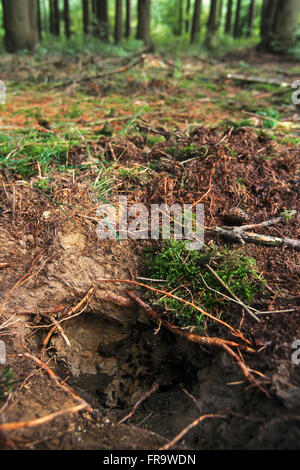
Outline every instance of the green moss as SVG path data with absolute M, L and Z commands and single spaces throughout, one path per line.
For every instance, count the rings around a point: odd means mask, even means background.
M 257 293 L 262 292 L 264 288 L 264 280 L 260 277 L 253 258 L 246 257 L 242 250 L 230 250 L 226 247 L 221 249 L 213 245 L 200 251 L 189 251 L 185 249 L 186 242 L 177 240 L 164 242 L 160 247 L 150 248 L 146 251 L 148 273 L 151 278 L 163 280 L 160 286 L 161 289 L 172 292 L 178 296 L 193 303 L 214 314 L 219 314 L 228 310 L 228 300 L 218 293 L 229 294 L 206 266 L 209 265 L 232 291 L 236 295 L 245 303 L 250 305 Z M 203 328 L 203 319 L 197 310 L 177 300 L 164 296 L 159 296 L 153 293 L 149 294 L 152 301 L 165 308 L 168 320 L 182 326 L 194 325 Z

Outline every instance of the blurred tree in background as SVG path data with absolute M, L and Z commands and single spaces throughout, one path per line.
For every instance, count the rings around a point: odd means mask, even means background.
M 89 36 L 99 40 L 99 53 L 102 43 L 122 44 L 135 39 L 142 41 L 146 47 L 152 47 L 154 42 L 157 47 L 165 47 L 174 52 L 179 46 L 188 48 L 189 43 L 194 47 L 213 49 L 227 42 L 234 48 L 235 41 L 253 45 L 255 39 L 259 50 L 284 54 L 295 48 L 299 39 L 300 0 L 157 0 L 153 1 L 149 0 L 2 0 L 0 12 L 2 18 L 3 44 L 8 52 L 15 52 L 22 49 L 32 49 L 40 42 L 47 41 L 51 37 L 57 37 L 59 41 L 71 40 L 78 43 Z M 114 25 L 111 31 L 110 24 Z

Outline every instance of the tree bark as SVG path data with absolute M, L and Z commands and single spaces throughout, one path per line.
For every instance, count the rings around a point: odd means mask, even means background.
M 217 21 L 217 0 L 211 0 L 210 12 L 208 21 L 207 26 L 207 31 L 205 43 L 207 47 L 210 47 L 212 38 L 216 32 L 218 28 Z
M 131 31 L 131 0 L 126 0 L 126 12 L 125 29 L 125 37 L 128 39 L 130 37 Z
M 82 0 L 83 21 L 83 30 L 85 35 L 87 35 L 89 32 L 89 23 L 90 19 L 89 10 L 89 0 Z
M 122 0 L 116 0 L 115 7 L 115 23 L 114 36 L 115 44 L 117 44 L 122 41 L 123 36 L 123 32 L 122 15 Z
M 151 23 L 151 0 L 138 0 L 138 16 L 137 39 L 143 40 L 145 46 L 152 46 L 151 31 L 150 25 Z
M 54 25 L 54 0 L 49 0 L 49 26 L 50 34 L 55 34 Z
M 225 34 L 230 34 L 231 32 L 232 14 L 233 0 L 228 0 L 227 5 L 226 21 L 225 26 Z
M 59 9 L 58 0 L 49 0 L 49 6 L 50 26 L 50 33 L 54 35 L 59 36 L 60 34 L 60 24 Z
M 96 0 L 95 12 L 97 21 L 97 34 L 100 38 L 102 41 L 107 42 L 109 39 L 109 28 L 108 7 L 108 1 L 106 0 Z
M 70 18 L 70 11 L 69 0 L 64 0 L 64 17 L 65 35 L 68 38 L 72 37 L 71 36 L 71 32 L 70 25 L 71 27 Z
M 199 40 L 201 25 L 201 16 L 202 4 L 202 0 L 195 0 L 193 16 L 192 22 L 191 37 L 191 43 L 195 43 Z
M 182 35 L 183 25 L 183 0 L 176 0 L 176 8 L 177 12 L 176 19 L 176 25 L 174 29 L 174 34 L 178 36 L 180 36 Z
M 37 4 L 37 12 L 38 30 L 39 40 L 43 39 L 42 38 L 42 24 L 41 11 L 40 0 L 36 0 Z
M 217 15 L 218 17 L 218 21 L 221 22 L 223 10 L 223 0 L 218 0 L 218 11 Z
M 277 2 L 277 8 L 274 17 L 272 28 L 272 36 L 271 41 L 269 44 L 269 50 L 272 52 L 286 53 L 291 48 L 296 45 L 298 23 L 299 19 L 300 9 L 300 0 L 285 0 L 284 2 L 280 1 Z
M 38 19 L 37 4 L 35 0 L 2 0 L 3 10 L 3 20 L 5 32 L 5 47 L 8 52 L 15 52 L 24 49 L 32 50 L 39 40 L 38 25 Z
M 241 36 L 240 21 L 241 3 L 242 0 L 237 0 L 236 12 L 235 17 L 234 34 L 234 38 L 237 38 Z
M 187 0 L 186 7 L 186 11 L 185 16 L 186 14 L 185 25 L 185 31 L 188 32 L 190 27 L 190 12 L 191 4 L 191 0 Z
M 252 35 L 254 19 L 255 17 L 255 6 L 256 8 L 255 0 L 251 0 L 249 7 L 248 16 L 247 35 L 249 37 Z

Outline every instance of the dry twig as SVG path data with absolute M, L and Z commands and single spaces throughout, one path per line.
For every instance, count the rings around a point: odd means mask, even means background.
M 277 237 L 267 236 L 263 234 L 259 234 L 252 232 L 245 232 L 248 230 L 259 228 L 267 227 L 278 223 L 283 220 L 285 220 L 283 216 L 281 216 L 276 218 L 265 221 L 258 224 L 239 226 L 227 227 L 229 226 L 215 227 L 211 229 L 206 229 L 206 233 L 211 234 L 217 233 L 224 237 L 233 241 L 237 241 L 243 244 L 247 242 L 254 243 L 258 243 L 267 245 L 272 246 L 280 246 L 292 248 L 300 252 L 300 240 L 287 238 L 281 238 Z M 289 216 L 295 215 L 297 211 L 291 211 Z
M 33 420 L 17 422 L 13 422 L 0 424 L 0 431 L 8 431 L 34 427 L 49 422 L 58 417 L 63 415 L 77 412 L 86 408 L 88 406 L 81 404 L 73 407 L 61 410 Z
M 258 322 L 260 322 L 259 318 L 239 299 L 225 283 L 211 267 L 207 264 L 205 265 L 216 278 L 220 283 L 230 294 L 240 305 L 242 305 L 246 312 L 250 315 Z
M 150 396 L 157 390 L 159 386 L 157 382 L 155 382 L 149 391 L 146 392 L 137 402 L 134 406 L 130 413 L 123 418 L 123 419 L 118 422 L 118 424 L 122 424 L 123 423 L 132 417 L 135 412 L 140 405 L 144 400 Z
M 158 450 L 168 450 L 172 448 L 175 444 L 185 436 L 188 432 L 199 424 L 206 419 L 211 418 L 216 418 L 225 419 L 227 415 L 221 415 L 207 414 L 199 417 L 191 423 L 185 428 L 176 436 L 172 440 Z

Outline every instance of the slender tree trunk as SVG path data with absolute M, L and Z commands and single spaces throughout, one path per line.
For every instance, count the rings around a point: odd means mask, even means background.
M 38 30 L 39 40 L 43 39 L 42 38 L 42 26 L 41 9 L 40 0 L 36 0 L 37 6 L 37 12 Z
M 218 0 L 218 10 L 217 17 L 218 15 L 218 20 L 220 23 L 222 19 L 223 7 L 223 0 Z
M 126 0 L 126 12 L 125 29 L 125 37 L 128 39 L 130 37 L 131 31 L 131 0 Z
M 207 26 L 207 31 L 205 43 L 207 47 L 210 47 L 211 43 L 211 41 L 218 28 L 217 21 L 217 0 L 211 0 L 210 12 L 208 21 Z
M 137 39 L 143 40 L 145 46 L 152 46 L 151 31 L 151 26 L 150 28 L 151 20 L 151 0 L 138 0 L 138 16 Z
M 256 5 L 255 0 L 251 0 L 249 8 L 248 17 L 248 21 L 247 36 L 249 37 L 252 35 L 254 19 L 255 17 L 255 9 Z
M 82 0 L 83 21 L 83 30 L 85 35 L 87 35 L 89 32 L 89 23 L 90 19 L 89 14 L 89 0 Z
M 240 19 L 241 5 L 241 1 L 243 0 L 237 0 L 236 12 L 235 17 L 234 34 L 234 38 L 237 38 L 241 36 Z
M 58 0 L 52 0 L 49 2 L 53 5 L 50 8 L 50 13 L 52 16 L 52 34 L 59 36 L 60 34 L 60 22 L 59 7 Z M 51 20 L 50 23 L 51 25 Z
M 68 38 L 72 37 L 71 36 L 71 32 L 70 25 L 71 27 L 70 19 L 70 15 L 69 0 L 64 0 L 64 17 L 65 35 Z
M 195 0 L 193 16 L 192 22 L 191 37 L 191 43 L 195 43 L 199 40 L 201 25 L 201 16 L 202 4 L 202 0 Z
M 178 15 L 176 31 L 176 35 L 180 36 L 182 35 L 183 27 L 183 0 L 177 0 L 177 9 Z
M 123 29 L 122 10 L 122 0 L 116 0 L 115 7 L 115 23 L 114 36 L 115 44 L 117 44 L 122 41 L 123 35 Z
M 234 0 L 228 0 L 227 3 L 226 24 L 225 22 L 225 34 L 230 34 L 231 32 L 232 13 L 233 1 Z
M 5 32 L 5 46 L 8 52 L 15 52 L 24 49 L 32 50 L 38 42 L 39 38 L 38 27 L 38 19 L 37 4 L 35 0 L 2 0 L 3 10 L 3 21 Z
M 190 27 L 190 14 L 191 4 L 191 0 L 187 0 L 186 7 L 186 12 L 185 27 L 185 31 L 188 32 Z
M 54 19 L 54 0 L 49 0 L 49 26 L 50 34 L 54 35 L 55 34 Z
M 96 16 L 98 24 L 97 31 L 98 29 L 98 34 L 101 40 L 105 42 L 109 41 L 109 28 L 108 7 L 108 1 L 106 0 L 97 0 L 96 9 Z

